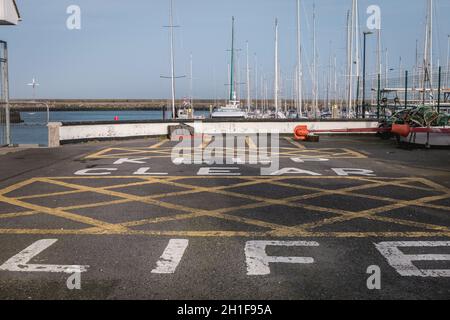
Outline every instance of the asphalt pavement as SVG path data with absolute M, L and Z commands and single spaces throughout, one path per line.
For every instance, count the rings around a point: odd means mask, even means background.
M 320 143 L 298 143 L 287 137 L 280 137 L 265 150 L 262 140 L 247 137 L 244 144 L 214 147 L 218 139 L 211 137 L 194 140 L 192 154 L 184 145 L 161 138 L 68 145 L 53 149 L 39 148 L 0 155 L 0 299 L 374 299 L 450 299 L 450 149 L 399 148 L 395 142 L 364 136 L 337 137 L 321 137 Z

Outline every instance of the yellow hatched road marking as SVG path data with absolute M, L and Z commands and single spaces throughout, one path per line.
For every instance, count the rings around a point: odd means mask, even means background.
M 358 177 L 325 177 L 321 176 L 295 177 L 280 176 L 276 177 L 220 177 L 220 179 L 236 179 L 234 183 L 212 187 L 204 187 L 181 182 L 180 180 L 191 179 L 195 181 L 214 178 L 210 177 L 188 176 L 164 177 L 144 177 L 132 176 L 112 177 L 72 177 L 34 178 L 8 187 L 0 191 L 0 201 L 30 210 L 23 212 L 0 214 L 0 218 L 4 219 L 42 213 L 86 224 L 91 227 L 77 230 L 0 229 L 0 234 L 103 234 L 175 235 L 210 236 L 219 236 L 228 237 L 237 236 L 248 237 L 252 236 L 285 237 L 301 236 L 310 237 L 381 237 L 400 236 L 405 237 L 450 236 L 450 229 L 446 226 L 437 225 L 377 215 L 389 211 L 410 206 L 421 206 L 450 212 L 450 207 L 436 205 L 429 203 L 450 197 L 450 191 L 445 187 L 424 178 L 380 178 Z M 37 195 L 25 196 L 18 198 L 8 197 L 4 195 L 35 182 L 44 182 L 71 189 L 71 191 L 48 193 L 43 196 L 56 196 L 75 193 L 92 192 L 119 198 L 115 200 L 57 208 L 50 208 L 28 203 L 22 200 L 39 197 Z M 71 210 L 91 208 L 129 202 L 141 202 L 180 212 L 174 215 L 113 224 L 66 211 Z M 338 216 L 293 226 L 287 226 L 256 219 L 244 218 L 229 213 L 239 210 L 252 209 L 256 210 L 272 205 L 277 205 L 310 210 L 314 212 L 331 213 Z M 263 232 L 243 231 L 201 231 L 131 230 L 127 228 L 143 225 L 198 218 L 204 216 L 211 217 L 269 229 Z M 425 232 L 322 232 L 313 230 L 321 226 L 350 221 L 358 218 L 396 224 L 429 230 Z M 183 195 L 191 195 L 205 192 L 252 201 L 248 204 L 211 210 L 204 210 L 158 200 Z M 344 195 L 352 197 L 359 197 L 388 202 L 389 204 L 357 212 L 306 204 L 297 201 L 332 195 Z M 411 200 L 402 200 L 385 197 L 357 194 L 358 190 L 370 189 L 389 185 L 418 190 L 431 191 L 443 194 Z M 228 189 L 262 184 L 262 183 L 289 188 L 309 190 L 314 193 L 278 199 L 266 198 Z M 178 187 L 187 190 L 170 192 L 142 197 L 113 190 L 134 186 L 142 186 L 155 183 Z M 349 180 L 362 181 L 363 185 L 333 189 L 326 189 L 289 183 L 293 179 L 309 180 L 320 179 Z M 73 180 L 98 179 L 110 180 L 133 179 L 144 180 L 139 182 L 122 183 L 101 187 L 93 187 L 60 181 L 67 179 Z M 426 187 L 407 184 L 415 182 L 420 183 Z

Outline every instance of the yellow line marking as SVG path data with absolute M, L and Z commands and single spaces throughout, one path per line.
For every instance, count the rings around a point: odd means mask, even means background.
M 291 144 L 295 146 L 300 149 L 306 149 L 306 147 L 305 146 L 301 144 L 289 137 L 285 137 L 285 140 L 289 142 Z
M 18 217 L 29 216 L 37 214 L 39 212 L 33 211 L 25 211 L 21 212 L 13 213 L 0 214 L 0 219 L 13 218 Z
M 252 137 L 248 136 L 246 138 L 246 144 L 250 149 L 251 150 L 257 150 L 258 148 L 258 147 L 253 140 Z
M 90 155 L 86 156 L 86 159 L 97 158 L 101 157 L 106 153 L 107 153 L 114 149 L 112 148 L 108 148 L 104 149 L 100 151 Z
M 118 226 L 91 218 L 75 214 L 70 213 L 59 209 L 53 208 L 49 208 L 24 202 L 11 198 L 5 198 L 4 196 L 0 196 L 0 200 L 6 202 L 22 207 L 27 208 L 31 210 L 40 212 L 55 216 L 82 223 L 103 228 L 105 230 L 109 230 L 111 231 L 123 229 L 123 227 Z
M 399 201 L 396 203 L 386 206 L 370 209 L 358 212 L 354 212 L 337 217 L 321 220 L 323 221 L 311 223 L 299 225 L 298 227 L 304 229 L 313 229 L 321 226 L 333 224 L 339 222 L 343 222 L 348 221 L 359 218 L 366 218 L 371 217 L 375 220 L 378 220 L 379 216 L 374 217 L 374 214 L 379 213 L 390 211 L 396 209 L 402 208 L 410 205 L 414 205 L 418 203 L 448 198 L 448 195 L 443 195 L 439 196 L 427 197 L 416 200 L 406 201 Z M 432 226 L 434 230 L 437 227 L 441 230 L 449 231 L 449 228 L 441 226 Z M 392 221 L 396 220 L 396 223 L 403 224 L 397 219 L 391 218 Z
M 159 148 L 166 143 L 169 142 L 169 139 L 165 139 L 149 147 L 151 149 L 155 149 Z
M 4 217 L 24 216 L 39 213 L 45 213 L 95 226 L 79 230 L 48 230 L 24 229 L 0 229 L 0 233 L 31 234 L 62 234 L 127 234 L 160 235 L 221 236 L 225 237 L 254 235 L 276 237 L 310 236 L 327 237 L 377 237 L 400 236 L 404 237 L 441 236 L 450 236 L 449 227 L 389 217 L 379 216 L 377 214 L 409 206 L 423 206 L 450 212 L 450 207 L 433 205 L 428 203 L 442 199 L 450 198 L 450 192 L 448 188 L 423 178 L 388 178 L 307 176 L 303 177 L 290 176 L 266 177 L 207 177 L 193 176 L 162 177 L 112 176 L 110 177 L 74 177 L 34 178 L 0 190 L 0 201 L 26 208 L 33 211 L 9 213 Z M 120 198 L 116 200 L 54 209 L 35 205 L 24 202 L 19 199 L 2 196 L 34 182 L 43 182 L 75 189 L 69 193 L 84 192 L 93 192 Z M 66 211 L 130 202 L 142 202 L 180 212 L 171 216 L 124 222 L 119 224 L 112 224 L 71 213 Z M 238 210 L 263 208 L 272 205 L 278 205 L 306 209 L 311 211 L 337 214 L 339 216 L 290 227 L 255 219 L 250 219 L 228 214 Z M 198 231 L 151 231 L 129 230 L 128 227 L 197 218 L 207 216 L 270 229 L 266 232 Z M 433 230 L 426 232 L 344 232 L 326 233 L 310 230 L 320 226 L 340 222 L 350 221 L 357 218 L 361 218 Z M 200 193 L 204 192 L 245 199 L 253 202 L 244 205 L 213 210 L 202 210 L 158 200 L 170 197 Z M 296 201 L 332 195 L 344 195 L 352 197 L 362 197 L 391 203 L 373 209 L 356 212 L 304 204 Z M 261 184 L 266 183 L 290 188 L 314 191 L 314 193 L 279 199 L 272 199 L 250 195 L 237 191 L 235 192 L 227 189 Z M 420 190 L 432 191 L 443 194 L 412 200 L 401 200 L 384 197 L 356 194 L 358 190 L 375 188 L 389 185 Z M 187 190 L 152 195 L 147 197 L 136 196 L 113 190 L 120 188 L 150 184 L 159 183 L 182 188 Z M 288 183 L 292 179 L 310 180 L 314 179 L 347 180 L 362 181 L 364 185 L 335 189 L 325 189 Z M 125 183 L 102 187 L 91 187 L 60 181 L 66 179 L 74 180 L 95 179 L 141 179 L 141 182 Z M 213 187 L 204 187 L 180 182 L 179 180 L 216 179 L 237 179 L 238 183 Z M 431 189 L 407 184 L 418 181 Z M 56 192 L 52 195 L 61 195 L 61 192 Z
M 10 186 L 1 190 L 0 191 L 0 195 L 4 195 L 21 188 L 25 186 L 29 185 L 39 180 L 37 179 L 39 178 L 31 178 L 33 179 L 26 180 L 16 184 Z
M 200 147 L 201 149 L 205 149 L 211 142 L 212 140 L 212 136 L 208 135 L 203 135 L 203 139 L 201 144 Z
M 311 205 L 307 205 L 295 203 L 290 203 L 290 201 L 305 199 L 310 199 L 326 195 L 339 194 L 351 196 L 355 193 L 348 193 L 355 190 L 359 190 L 377 187 L 384 184 L 381 183 L 363 186 L 359 186 L 342 189 L 340 191 L 332 190 L 326 190 L 318 193 L 293 197 L 285 199 L 279 200 L 268 199 L 259 197 L 246 195 L 218 190 L 214 190 L 214 193 L 216 193 L 253 200 L 263 203 L 267 203 L 274 204 L 297 207 L 306 208 L 313 211 L 330 212 L 342 215 L 349 218 L 352 217 L 356 217 L 356 213 L 343 210 L 319 207 Z M 413 203 L 412 201 L 401 201 L 388 198 L 384 198 L 373 197 L 377 200 L 395 202 L 395 206 L 403 206 L 405 204 Z M 426 224 L 420 224 L 421 227 L 426 227 L 430 229 L 450 231 L 448 228 Z M 447 198 L 447 194 L 443 196 L 431 197 L 422 199 L 425 201 L 433 201 L 442 198 Z M 394 219 L 390 219 L 390 222 L 396 222 L 400 224 L 405 224 L 410 225 L 409 221 Z M 295 185 L 290 185 L 272 181 L 271 184 L 276 184 L 284 186 L 298 187 Z M 171 182 L 170 184 L 179 186 L 183 186 L 184 184 Z M 307 187 L 303 189 L 310 189 L 319 191 L 322 189 L 314 188 L 309 188 Z M 370 216 L 373 214 L 364 214 L 364 216 Z M 420 203 L 424 201 L 416 201 L 415 203 Z M 387 208 L 390 206 L 380 207 L 382 208 Z M 380 212 L 387 211 L 388 210 L 383 210 Z M 287 230 L 291 228 L 283 228 Z M 207 192 L 206 187 L 204 192 Z M 375 219 L 378 217 L 372 217 Z M 416 223 L 416 226 L 420 225 Z
M 368 157 L 361 153 L 349 149 L 341 148 L 330 148 L 306 149 L 305 147 L 289 138 L 284 138 L 297 148 L 280 147 L 277 155 L 282 158 L 297 157 L 309 157 L 313 158 L 321 157 L 331 159 L 363 159 Z M 86 157 L 86 159 L 115 159 L 128 156 L 134 156 L 138 155 L 142 157 L 155 158 L 166 158 L 171 156 L 172 148 L 161 148 L 157 144 L 149 148 L 142 148 L 138 147 L 130 148 L 108 148 L 93 154 Z M 250 150 L 258 150 L 256 143 L 248 136 L 245 141 L 250 148 Z M 205 148 L 211 141 L 212 137 L 208 136 L 207 140 L 203 140 L 200 147 Z M 248 151 L 244 149 L 238 150 L 240 148 L 226 148 L 225 146 L 224 150 L 232 149 L 234 151 Z M 165 142 L 159 142 L 164 144 Z

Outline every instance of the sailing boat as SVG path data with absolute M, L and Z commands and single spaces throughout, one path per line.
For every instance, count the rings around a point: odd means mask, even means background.
M 225 106 L 220 107 L 214 111 L 211 115 L 212 118 L 231 119 L 242 119 L 247 118 L 247 112 L 241 108 L 240 103 L 237 99 L 235 88 L 234 77 L 234 51 L 235 53 L 234 44 L 234 27 L 235 19 L 233 16 L 232 21 L 232 42 L 231 53 L 230 76 L 231 74 L 230 81 L 230 96 L 229 103 Z

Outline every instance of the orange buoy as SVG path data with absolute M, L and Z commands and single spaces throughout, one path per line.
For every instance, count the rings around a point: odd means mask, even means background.
M 299 140 L 304 141 L 306 140 L 309 134 L 309 131 L 307 126 L 305 125 L 298 125 L 300 126 L 296 126 L 294 130 L 294 136 L 295 140 Z
M 396 134 L 402 137 L 408 137 L 411 131 L 411 129 L 409 125 L 407 124 L 393 124 L 392 127 L 392 133 Z

